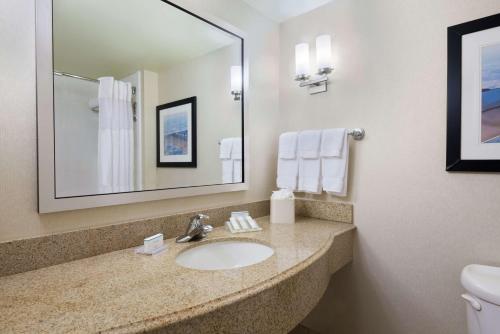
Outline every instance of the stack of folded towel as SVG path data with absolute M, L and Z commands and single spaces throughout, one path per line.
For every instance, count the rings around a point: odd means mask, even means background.
M 242 182 L 242 141 L 240 137 L 237 138 L 226 138 L 221 140 L 220 145 L 220 150 L 219 157 L 222 163 L 222 183 L 238 183 Z
M 298 132 L 290 132 L 282 134 L 279 141 L 278 169 L 277 184 L 278 188 L 318 194 L 323 190 L 337 196 L 347 196 L 347 183 L 349 148 L 347 134 L 347 129 L 312 130 Z
M 321 149 L 320 153 L 321 159 L 322 181 L 322 186 L 325 191 L 334 195 L 343 197 L 347 195 L 347 181 L 348 173 L 349 151 L 349 144 L 347 130 L 345 129 L 331 129 L 322 131 Z
M 289 132 L 281 135 L 279 141 L 278 171 L 277 182 L 278 188 L 285 189 L 296 190 L 297 188 L 298 169 L 297 150 L 297 140 L 298 136 L 296 132 Z
M 233 183 L 238 183 L 242 182 L 242 141 L 241 137 L 235 137 L 237 138 L 233 138 L 232 145 L 231 159 L 233 162 Z

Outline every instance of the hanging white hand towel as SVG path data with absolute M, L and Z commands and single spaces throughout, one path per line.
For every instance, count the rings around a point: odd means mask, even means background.
M 300 158 L 309 159 L 315 159 L 319 158 L 320 151 L 321 137 L 321 130 L 307 130 L 299 133 L 298 138 L 298 153 Z
M 242 145 L 242 138 L 240 137 L 235 137 L 237 138 L 233 138 L 233 142 L 231 154 L 231 158 L 233 162 L 233 183 L 238 183 L 242 182 L 242 154 L 243 150 Z
M 225 138 L 221 140 L 220 145 L 220 151 L 219 158 L 222 159 L 231 159 L 231 155 L 233 143 L 233 138 Z
M 298 165 L 298 159 L 278 159 L 277 176 L 277 187 L 280 189 L 288 189 L 292 191 L 297 191 Z
M 337 128 L 333 129 L 327 129 L 322 131 L 320 157 L 341 157 L 342 153 L 344 140 L 346 129 L 344 128 Z
M 242 141 L 241 137 L 234 137 L 236 138 L 232 138 L 232 142 L 231 159 L 236 160 L 242 160 Z
M 280 189 L 288 189 L 294 192 L 297 188 L 298 169 L 297 148 L 298 132 L 288 132 L 280 135 L 279 140 L 277 175 L 277 187 Z
M 225 138 L 221 140 L 219 150 L 220 150 L 219 155 L 220 160 L 221 158 L 222 170 L 222 181 L 224 184 L 233 182 L 233 178 L 234 164 L 231 158 L 231 154 L 233 145 L 233 138 Z
M 228 159 L 224 160 L 221 160 L 222 164 L 222 181 L 224 184 L 229 183 L 233 183 L 233 176 L 234 164 L 232 159 Z
M 341 156 L 337 157 L 333 156 L 322 156 L 321 160 L 322 164 L 322 175 L 323 190 L 333 195 L 343 197 L 347 196 L 348 161 L 349 163 L 349 144 L 347 131 L 344 128 L 344 131 L 342 143 Z
M 298 139 L 299 172 L 299 180 L 298 191 L 312 193 L 316 194 L 321 193 L 321 161 L 319 156 L 321 139 L 321 130 L 308 130 L 300 133 Z
M 297 132 L 288 132 L 280 135 L 279 140 L 279 158 L 282 159 L 296 159 L 297 155 L 297 144 L 298 136 Z

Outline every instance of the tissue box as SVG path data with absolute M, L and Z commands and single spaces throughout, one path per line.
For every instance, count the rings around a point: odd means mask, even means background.
M 295 223 L 295 200 L 292 192 L 284 195 L 283 190 L 276 192 L 274 192 L 270 202 L 270 222 L 276 224 L 291 224 Z

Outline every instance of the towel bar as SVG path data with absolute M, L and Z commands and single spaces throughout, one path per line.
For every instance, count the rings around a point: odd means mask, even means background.
M 365 130 L 362 128 L 354 128 L 348 130 L 348 135 L 352 136 L 354 140 L 358 140 L 357 141 L 364 139 L 365 134 Z M 220 145 L 221 142 L 219 140 L 218 144 Z

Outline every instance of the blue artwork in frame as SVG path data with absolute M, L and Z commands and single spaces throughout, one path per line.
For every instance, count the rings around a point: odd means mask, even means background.
M 156 108 L 157 116 L 157 167 L 186 167 L 197 168 L 196 117 L 196 97 L 188 98 L 168 103 L 161 105 Z
M 448 27 L 448 76 L 447 99 L 447 135 L 446 170 L 452 172 L 500 172 L 500 14 L 490 16 Z

